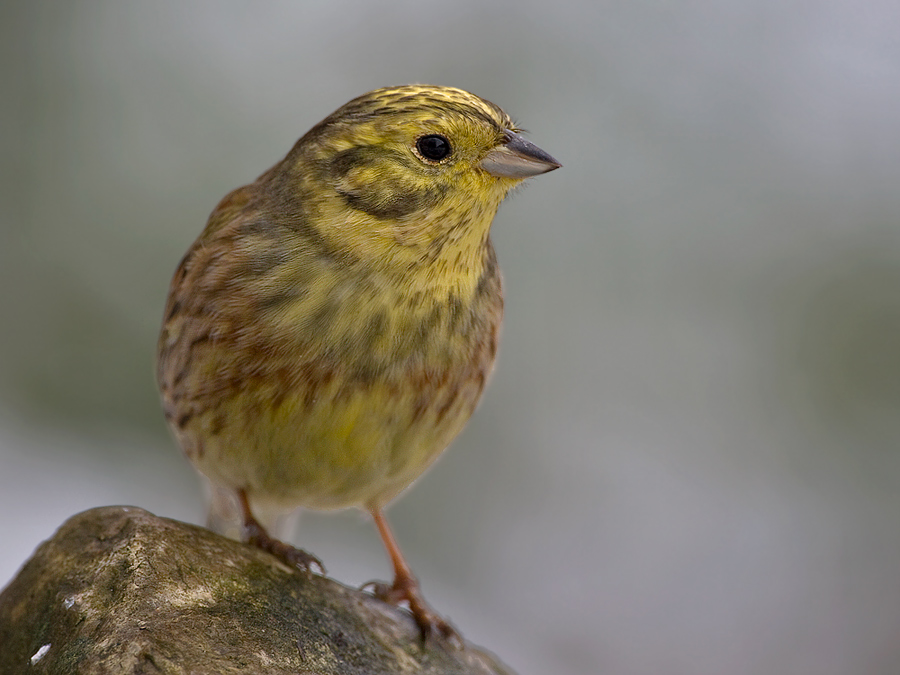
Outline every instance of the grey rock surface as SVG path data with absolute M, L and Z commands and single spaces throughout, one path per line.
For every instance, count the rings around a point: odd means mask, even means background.
M 203 675 L 240 673 L 349 675 L 390 673 L 510 675 L 510 671 L 485 652 L 468 644 L 460 646 L 433 639 L 424 644 L 409 614 L 327 578 L 290 569 L 266 553 L 192 525 L 161 518 L 134 507 L 103 507 L 77 514 L 64 523 L 52 538 L 42 544 L 0 595 L 0 671 L 2 675 L 23 673 L 84 674 L 154 673 Z

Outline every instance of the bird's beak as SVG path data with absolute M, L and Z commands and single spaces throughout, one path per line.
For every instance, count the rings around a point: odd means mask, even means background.
M 489 151 L 480 163 L 481 168 L 494 176 L 521 179 L 545 173 L 561 167 L 560 163 L 547 153 L 517 133 L 507 130 L 505 134 L 505 139 L 501 144 Z

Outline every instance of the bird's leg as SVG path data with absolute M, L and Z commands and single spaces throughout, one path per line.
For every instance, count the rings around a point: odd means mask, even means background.
M 404 558 L 381 509 L 372 509 L 371 514 L 390 558 L 394 569 L 394 581 L 392 585 L 373 582 L 365 586 L 371 586 L 375 597 L 395 606 L 406 601 L 425 639 L 435 635 L 461 642 L 461 638 L 452 625 L 437 614 L 425 601 L 418 582 Z
M 309 572 L 313 566 L 317 567 L 324 576 L 326 572 L 324 566 L 318 558 L 303 550 L 294 547 L 270 536 L 263 526 L 253 516 L 245 490 L 239 489 L 238 495 L 243 521 L 243 536 L 246 542 L 272 554 L 290 566 L 298 568 Z

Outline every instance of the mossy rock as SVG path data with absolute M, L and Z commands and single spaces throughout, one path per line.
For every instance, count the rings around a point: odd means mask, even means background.
M 323 576 L 292 570 L 268 554 L 196 526 L 161 518 L 134 507 L 104 507 L 87 511 L 68 519 L 51 539 L 42 544 L 0 595 L 0 674 L 37 673 L 98 675 L 132 673 L 205 674 L 330 675 L 422 674 L 511 675 L 494 657 L 474 646 L 433 639 L 424 643 L 410 614 Z

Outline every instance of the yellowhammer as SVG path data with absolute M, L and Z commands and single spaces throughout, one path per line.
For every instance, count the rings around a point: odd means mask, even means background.
M 393 563 L 394 585 L 376 587 L 376 594 L 394 604 L 406 601 L 424 633 L 451 633 L 450 627 L 429 608 L 384 519 L 383 507 L 422 473 L 463 428 L 475 408 L 494 363 L 503 304 L 500 273 L 488 232 L 503 196 L 523 179 L 559 168 L 559 162 L 522 137 L 510 118 L 495 105 L 460 89 L 415 85 L 377 89 L 346 104 L 302 136 L 286 157 L 252 183 L 228 194 L 213 211 L 205 228 L 180 263 L 172 281 L 158 345 L 158 378 L 166 419 L 188 457 L 221 493 L 235 495 L 247 540 L 307 569 L 317 559 L 269 536 L 262 523 L 300 506 L 321 509 L 359 506 L 371 512 Z

